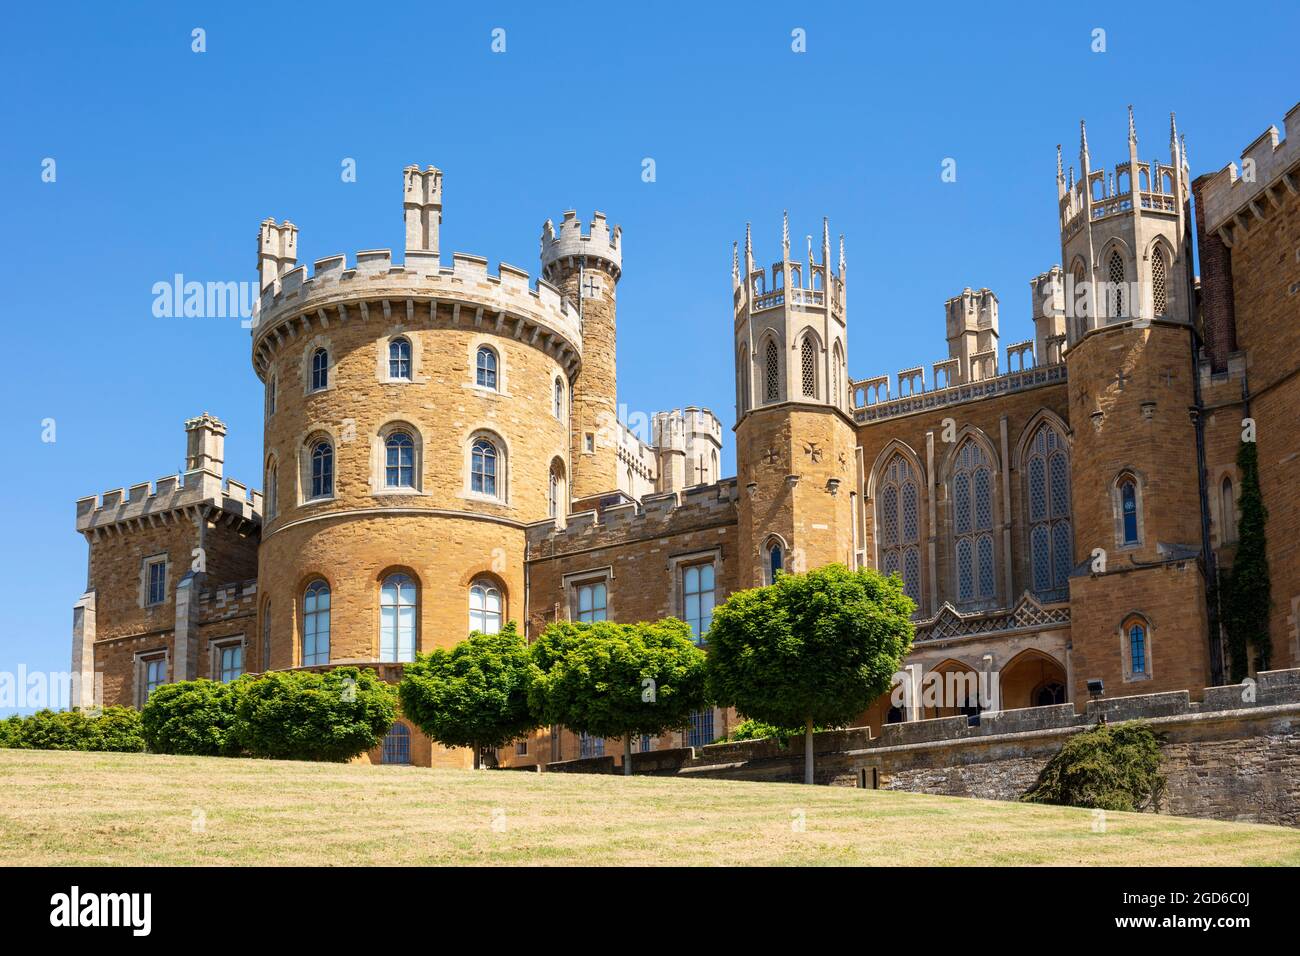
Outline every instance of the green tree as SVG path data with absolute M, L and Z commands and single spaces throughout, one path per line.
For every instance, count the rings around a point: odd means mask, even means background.
M 240 692 L 236 710 L 235 737 L 253 756 L 286 759 L 346 762 L 380 743 L 396 717 L 394 688 L 379 679 L 373 670 L 339 666 L 323 674 L 303 671 L 272 671 L 249 682 Z
M 779 574 L 772 585 L 734 593 L 715 610 L 709 634 L 708 676 L 710 696 L 721 706 L 733 706 L 747 717 L 779 727 L 805 727 L 805 784 L 813 783 L 813 735 L 815 726 L 844 726 L 892 686 L 894 676 L 912 645 L 913 627 L 909 617 L 916 608 L 897 576 L 886 577 L 873 570 L 852 571 L 842 565 L 831 565 L 802 574 Z
M 238 700 L 243 690 L 256 679 L 246 675 L 230 683 L 201 679 L 164 684 L 150 694 L 141 713 L 144 738 L 150 751 L 157 753 L 216 756 L 239 756 L 243 748 L 235 732 Z
M 1256 652 L 1258 670 L 1268 670 L 1272 652 L 1269 624 L 1271 589 L 1265 530 L 1267 514 L 1259 484 L 1257 449 L 1255 442 L 1241 442 L 1236 459 L 1241 476 L 1238 506 L 1240 517 L 1238 528 L 1238 544 L 1231 570 L 1220 572 L 1220 590 L 1222 622 L 1228 645 L 1232 682 L 1240 682 L 1249 675 L 1249 648 L 1253 646 Z
M 1160 738 L 1141 722 L 1129 722 L 1113 726 L 1103 725 L 1077 734 L 1068 739 L 1062 748 L 1045 766 L 1033 788 L 1021 797 L 1022 801 L 1121 811 L 1139 811 L 1158 804 L 1167 782 L 1159 770 L 1161 761 Z
M 692 713 L 707 703 L 705 688 L 705 654 L 693 641 L 688 624 L 672 618 L 654 622 L 623 624 L 605 621 L 588 624 L 560 622 L 548 626 L 532 647 L 535 672 L 529 701 L 540 723 L 557 724 L 603 737 L 622 737 L 624 741 L 623 773 L 631 774 L 631 740 L 636 735 L 657 735 L 687 725 Z
M 406 665 L 398 691 L 403 714 L 432 739 L 447 747 L 473 747 L 474 767 L 479 768 L 483 749 L 502 747 L 538 726 L 529 711 L 528 688 L 532 675 L 527 644 L 511 621 L 497 634 L 474 633 L 451 649 L 436 649 Z

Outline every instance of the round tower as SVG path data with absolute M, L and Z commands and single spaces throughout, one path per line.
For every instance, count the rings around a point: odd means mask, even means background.
M 582 364 L 578 313 L 546 282 L 531 290 L 526 273 L 504 264 L 491 275 L 485 258 L 455 253 L 449 266 L 437 260 L 442 178 L 438 169 L 410 167 L 404 173 L 407 255 L 398 265 L 386 249 L 320 258 L 311 274 L 289 254 L 291 225 L 264 224 L 258 243 L 264 286 L 252 335 L 253 367 L 265 386 L 265 517 L 258 563 L 258 640 L 250 639 L 249 670 L 349 663 L 401 664 L 418 652 L 457 644 L 471 628 L 488 631 L 524 617 L 524 527 L 555 513 L 567 480 L 568 428 L 562 397 Z
M 621 274 L 621 227 L 614 225 L 612 233 L 602 212 L 594 212 L 589 233 L 584 234 L 576 210 L 565 211 L 558 233 L 549 218 L 542 229 L 540 258 L 543 278 L 558 288 L 567 301 L 576 304 L 581 324 L 583 360 L 581 371 L 572 383 L 570 436 L 572 473 L 571 494 L 575 501 L 618 491 L 618 418 L 616 384 L 616 287 Z
M 809 235 L 807 263 L 790 258 L 788 216 L 783 223 L 782 257 L 767 270 L 755 265 L 749 227 L 746 231 L 743 276 L 739 255 L 733 251 L 733 294 L 737 396 L 737 464 L 739 488 L 740 587 L 770 582 L 774 569 L 801 571 L 838 561 L 852 566 L 856 549 L 855 516 L 861 498 L 855 427 L 848 413 L 845 264 L 841 237 L 838 275 L 831 270 L 828 223 L 824 220 L 819 262 Z
M 1129 158 L 1110 175 L 1091 167 L 1085 129 L 1081 129 L 1081 181 L 1058 170 L 1068 346 L 1065 356 L 1070 394 L 1072 498 L 1076 569 L 1070 580 L 1075 701 L 1087 699 L 1087 680 L 1102 679 L 1107 697 L 1204 686 L 1210 679 L 1204 572 L 1200 558 L 1202 501 L 1197 395 L 1193 369 L 1192 261 L 1186 168 L 1172 127 L 1170 164 L 1138 162 L 1137 134 L 1129 110 Z

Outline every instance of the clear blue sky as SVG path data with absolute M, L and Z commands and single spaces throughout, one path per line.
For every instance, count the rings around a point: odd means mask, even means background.
M 260 485 L 262 393 L 249 364 L 249 334 L 233 319 L 154 318 L 152 286 L 178 273 L 202 281 L 254 280 L 256 224 L 269 214 L 300 225 L 300 260 L 403 245 L 399 170 L 415 162 L 445 170 L 443 256 L 463 250 L 537 271 L 538 236 L 545 218 L 600 209 L 624 227 L 625 259 L 619 298 L 619 397 L 633 412 L 700 403 L 733 425 L 730 248 L 752 219 L 758 261 L 778 258 L 782 208 L 789 208 L 794 249 L 829 216 L 833 236 L 847 235 L 851 374 L 859 378 L 944 358 L 942 301 L 966 286 L 989 286 L 1000 296 L 1003 343 L 1032 335 L 1027 279 L 1057 263 L 1055 143 L 1076 163 L 1079 117 L 1088 118 L 1093 161 L 1112 165 L 1123 156 L 1127 103 L 1135 104 L 1143 159 L 1166 158 L 1169 110 L 1187 133 L 1193 176 L 1222 167 L 1300 98 L 1295 47 L 1300 21 L 1295 5 L 1123 7 L 1041 11 L 927 4 L 781 6 L 688 4 L 533 5 L 347 4 L 24 4 L 8 9 L 0 47 L 0 248 L 5 354 L 0 381 L 0 670 L 69 668 L 71 605 L 84 588 L 86 546 L 74 530 L 74 499 L 172 473 L 183 465 L 182 419 L 206 409 L 228 421 L 227 474 Z M 957 183 L 940 182 L 943 158 L 957 159 Z M 192 28 L 206 29 L 207 52 L 191 52 Z M 792 29 L 806 29 L 807 53 L 791 52 Z M 491 52 L 491 30 L 506 29 L 506 53 Z M 356 159 L 357 182 L 340 181 L 343 159 Z M 641 181 L 642 158 L 656 160 L 657 182 Z M 44 158 L 57 161 L 57 182 L 40 181 Z M 1090 51 L 1096 27 L 1106 29 L 1107 52 Z M 44 418 L 56 419 L 56 442 L 41 442 Z

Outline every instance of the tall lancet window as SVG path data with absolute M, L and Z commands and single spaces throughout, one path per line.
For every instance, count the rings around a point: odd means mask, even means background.
M 952 478 L 952 510 L 957 578 L 958 601 L 962 603 L 991 601 L 996 595 L 996 577 L 993 529 L 993 473 L 988 454 L 974 439 L 967 439 L 958 451 Z
M 1110 286 L 1110 316 L 1117 319 L 1124 317 L 1125 303 L 1125 289 L 1126 275 L 1123 260 L 1118 251 L 1113 250 L 1109 259 L 1108 271 Z
M 775 340 L 769 339 L 766 345 L 765 355 L 764 396 L 765 402 L 777 401 L 779 397 L 779 353 Z
M 1072 563 L 1072 539 L 1070 505 L 1069 466 L 1065 441 L 1052 425 L 1045 423 L 1039 427 L 1030 443 L 1026 462 L 1032 590 L 1040 600 L 1065 600 L 1068 596 L 1068 576 Z
M 903 579 L 905 592 L 920 606 L 921 601 L 919 476 L 902 454 L 895 454 L 888 462 L 880 474 L 877 496 L 877 520 L 879 528 L 879 566 L 884 574 L 898 573 Z
M 806 335 L 803 340 L 801 348 L 801 374 L 802 396 L 810 398 L 816 398 L 816 344 L 811 335 Z
M 1151 265 L 1152 275 L 1153 305 L 1153 313 L 1155 317 L 1162 317 L 1166 315 L 1168 302 L 1167 291 L 1167 272 L 1163 253 L 1157 248 L 1153 253 Z

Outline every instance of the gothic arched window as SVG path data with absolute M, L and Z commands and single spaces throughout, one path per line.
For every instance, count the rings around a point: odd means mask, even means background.
M 1167 287 L 1167 272 L 1163 253 L 1157 248 L 1152 255 L 1151 267 L 1152 275 L 1153 305 L 1153 313 L 1155 317 L 1162 317 L 1166 314 L 1168 302 Z
M 776 540 L 772 540 L 766 549 L 767 567 L 767 584 L 774 583 L 779 572 L 784 571 L 784 553 L 781 543 Z
M 407 574 L 397 573 L 385 578 L 381 587 L 380 604 L 380 660 L 384 662 L 406 662 L 414 660 L 416 624 L 418 607 L 416 584 Z
M 905 592 L 918 606 L 921 602 L 919 476 L 902 454 L 895 454 L 887 463 L 880 474 L 877 494 L 877 511 L 879 559 L 878 566 L 884 574 L 898 574 L 902 577 Z
M 1122 627 L 1127 675 L 1129 679 L 1148 677 L 1150 673 L 1150 630 L 1147 620 L 1141 616 L 1135 614 L 1126 619 Z
M 769 339 L 765 347 L 764 402 L 776 402 L 779 398 L 779 352 L 775 340 Z
M 1064 439 L 1052 424 L 1044 423 L 1036 431 L 1028 447 L 1026 463 L 1032 591 L 1041 599 L 1064 600 L 1072 563 L 1072 537 L 1068 454 Z
M 1109 258 L 1108 273 L 1110 285 L 1110 313 L 1112 318 L 1119 318 L 1124 316 L 1125 304 L 1125 289 L 1126 275 L 1123 260 L 1118 250 L 1113 250 Z
M 750 387 L 750 364 L 748 356 L 748 350 L 743 344 L 737 355 L 738 391 L 737 411 L 739 415 L 747 411 L 751 400 Z
M 1137 545 L 1140 541 L 1138 505 L 1137 482 L 1131 475 L 1124 475 L 1118 483 L 1120 512 L 1122 531 L 1121 544 L 1126 545 Z
M 805 335 L 801 347 L 801 374 L 802 396 L 815 399 L 817 393 L 816 357 L 817 347 L 816 343 L 811 335 Z
M 564 385 L 562 379 L 556 377 L 554 384 L 553 407 L 553 414 L 556 419 L 563 420 L 564 416 Z
M 990 601 L 996 597 L 996 578 L 993 531 L 993 473 L 988 453 L 973 439 L 967 439 L 957 452 L 951 483 L 958 600 L 963 603 Z

